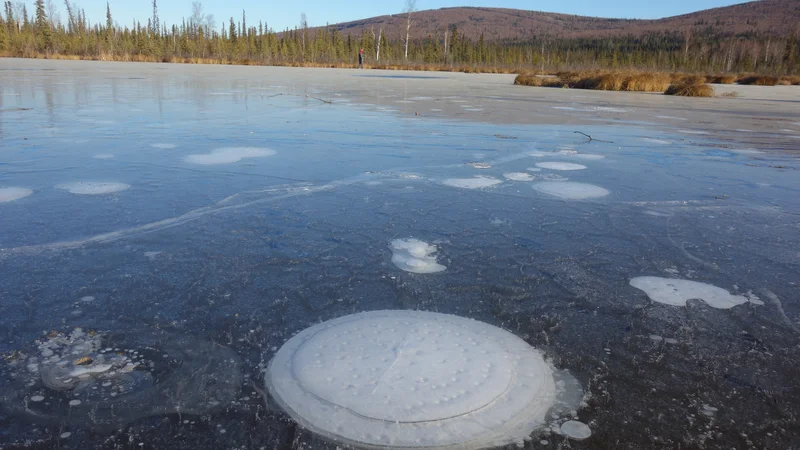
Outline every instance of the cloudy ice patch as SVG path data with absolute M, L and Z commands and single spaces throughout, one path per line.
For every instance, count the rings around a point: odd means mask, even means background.
M 688 120 L 688 119 L 680 117 L 670 116 L 662 115 L 658 115 L 660 116 L 656 116 L 656 118 L 667 120 L 675 120 L 684 121 Z
M 477 161 L 473 161 L 471 162 L 467 162 L 466 165 L 470 166 L 477 169 L 489 169 L 493 166 L 491 164 L 484 162 Z
M 61 184 L 54 186 L 58 189 L 65 190 L 73 194 L 82 195 L 100 195 L 116 193 L 129 189 L 131 186 L 123 183 L 109 182 L 76 182 Z
M 655 144 L 664 145 L 669 145 L 672 143 L 669 141 L 659 139 L 649 138 L 643 138 L 644 141 L 650 142 Z
M 526 170 L 529 172 L 540 172 L 542 169 L 535 167 L 531 167 L 533 168 L 527 168 Z
M 679 129 L 681 130 L 677 130 L 677 132 L 685 134 L 696 135 L 707 135 L 710 133 L 709 132 L 697 130 L 693 130 Z
M 729 309 L 748 302 L 747 297 L 730 294 L 727 290 L 711 285 L 694 281 L 646 276 L 632 279 L 630 285 L 645 292 L 650 299 L 656 302 L 674 306 L 685 306 L 688 300 L 693 299 L 702 300 L 712 307 L 720 309 Z
M 460 178 L 447 179 L 443 180 L 442 184 L 452 187 L 468 189 L 478 189 L 491 187 L 502 183 L 502 181 L 495 178 L 482 176 L 480 177 L 468 178 L 458 179 Z
M 598 198 L 606 196 L 611 193 L 607 190 L 599 186 L 583 183 L 563 181 L 547 181 L 534 184 L 533 187 L 536 191 L 555 197 L 567 200 L 580 200 Z
M 568 421 L 561 425 L 560 429 L 560 433 L 572 439 L 579 440 L 583 440 L 588 438 L 592 435 L 591 430 L 586 424 L 578 421 L 572 420 Z
M 605 156 L 596 154 L 580 153 L 574 150 L 570 149 L 562 149 L 556 152 L 556 153 L 561 156 L 569 157 L 586 160 L 600 160 L 605 159 Z
M 548 416 L 576 409 L 583 394 L 579 384 L 565 377 L 545 360 L 542 353 L 508 331 L 478 321 L 450 315 L 418 311 L 374 311 L 342 317 L 318 324 L 295 335 L 275 355 L 265 372 L 265 384 L 272 397 L 301 426 L 335 441 L 347 443 L 359 448 L 491 448 L 523 443 L 535 430 L 545 426 Z
M 153 148 L 165 150 L 173 149 L 177 148 L 177 144 L 163 143 L 154 143 L 156 144 L 151 144 L 152 149 Z
M 532 175 L 527 173 L 521 172 L 512 172 L 508 173 L 504 173 L 503 175 L 506 179 L 514 181 L 519 181 L 523 182 L 532 181 L 536 178 Z
M 198 154 L 188 155 L 185 159 L 186 162 L 200 165 L 211 165 L 235 163 L 245 159 L 271 156 L 277 153 L 272 150 L 262 148 L 246 147 L 229 147 L 216 149 L 207 154 Z
M 424 274 L 437 273 L 446 270 L 446 266 L 438 264 L 435 254 L 438 250 L 437 245 L 432 245 L 414 238 L 392 240 L 389 246 L 392 252 L 392 262 L 400 269 L 411 273 Z
M 430 109 L 430 111 L 435 112 L 442 112 L 442 109 L 434 108 L 435 109 Z
M 483 111 L 483 108 L 466 108 L 465 111 L 474 112 L 478 112 Z
M 29 189 L 17 187 L 10 187 L 6 188 L 0 188 L 0 203 L 4 203 L 13 201 L 21 199 L 32 195 L 33 191 Z
M 562 171 L 571 171 L 584 170 L 588 168 L 583 165 L 571 163 L 559 162 L 539 162 L 541 163 L 536 163 L 536 167 L 543 169 L 555 170 Z
M 115 155 L 111 154 L 97 154 L 93 156 L 94 159 L 105 160 L 114 159 L 115 157 Z

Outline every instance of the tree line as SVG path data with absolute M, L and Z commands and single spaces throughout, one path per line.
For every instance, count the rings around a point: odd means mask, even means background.
M 363 48 L 371 65 L 417 65 L 550 71 L 588 68 L 656 70 L 715 73 L 730 72 L 750 72 L 776 74 L 796 74 L 800 68 L 800 48 L 796 34 L 781 36 L 754 32 L 735 34 L 725 33 L 713 24 L 699 23 L 689 32 L 652 32 L 640 35 L 594 38 L 575 38 L 541 35 L 533 38 L 486 42 L 482 34 L 476 40 L 462 35 L 455 24 L 445 28 L 439 33 L 413 39 L 413 1 L 404 10 L 408 26 L 402 36 L 387 36 L 382 29 L 362 31 L 359 35 L 345 34 L 330 26 L 309 29 L 304 13 L 299 27 L 276 32 L 262 21 L 248 22 L 245 10 L 240 18 L 231 18 L 218 26 L 212 15 L 205 14 L 201 3 L 194 2 L 190 16 L 179 24 L 167 25 L 159 20 L 157 0 L 152 0 L 153 14 L 145 23 L 135 20 L 126 26 L 115 22 L 107 3 L 105 23 L 90 24 L 80 6 L 65 0 L 66 18 L 62 21 L 51 0 L 35 0 L 31 15 L 24 3 L 6 1 L 0 15 L 0 55 L 19 57 L 39 57 L 142 61 L 209 62 L 236 64 L 348 66 L 356 64 L 358 50 Z

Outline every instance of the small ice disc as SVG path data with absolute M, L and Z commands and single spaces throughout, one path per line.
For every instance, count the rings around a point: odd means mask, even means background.
M 537 350 L 507 331 L 478 321 L 445 314 L 414 311 L 375 311 L 347 316 L 316 325 L 297 334 L 278 351 L 267 370 L 266 385 L 272 395 L 297 422 L 313 431 L 336 441 L 362 446 L 433 448 L 480 448 L 520 442 L 543 424 L 546 413 L 555 402 L 556 390 L 552 369 Z

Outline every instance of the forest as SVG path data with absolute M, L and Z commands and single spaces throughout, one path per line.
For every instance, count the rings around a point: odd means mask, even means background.
M 344 34 L 332 26 L 310 29 L 303 14 L 297 27 L 278 31 L 272 29 L 263 20 L 249 21 L 245 12 L 218 25 L 212 15 L 205 13 L 201 2 L 194 2 L 190 16 L 178 24 L 165 24 L 159 20 L 157 0 L 152 0 L 152 17 L 125 25 L 115 22 L 110 6 L 106 5 L 106 23 L 91 24 L 86 18 L 85 10 L 66 0 L 64 17 L 52 0 L 35 0 L 29 13 L 26 3 L 6 1 L 0 16 L 0 56 L 11 57 L 124 61 L 337 67 L 356 67 L 358 49 L 365 49 L 367 67 L 486 72 L 554 71 L 586 69 L 613 69 L 708 73 L 749 73 L 791 75 L 800 71 L 800 49 L 796 32 L 783 36 L 759 33 L 723 33 L 711 24 L 699 21 L 691 32 L 650 32 L 640 35 L 594 38 L 571 38 L 544 35 L 486 43 L 482 35 L 476 38 L 463 36 L 455 25 L 444 27 L 440 33 L 419 38 L 413 38 L 413 10 L 406 11 L 412 32 L 406 46 L 406 36 L 387 36 L 380 30 L 363 31 L 358 35 Z

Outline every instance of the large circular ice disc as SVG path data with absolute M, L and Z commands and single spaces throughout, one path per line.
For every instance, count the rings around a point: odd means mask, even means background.
M 494 445 L 519 441 L 541 424 L 555 397 L 555 387 L 551 369 L 537 351 L 512 334 L 491 325 L 450 315 L 412 311 L 378 311 L 347 316 L 317 325 L 298 334 L 280 349 L 271 363 L 266 378 L 270 392 L 298 422 L 311 429 L 338 440 L 370 446 L 410 446 L 436 448 L 457 445 Z

